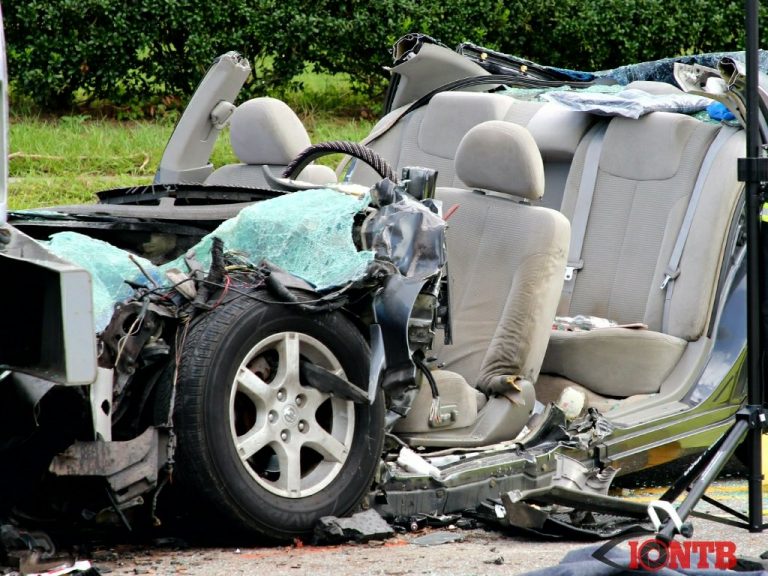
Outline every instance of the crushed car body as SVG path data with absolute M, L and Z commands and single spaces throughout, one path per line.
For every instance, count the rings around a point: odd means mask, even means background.
M 744 207 L 736 160 L 744 151 L 742 75 L 733 55 L 594 75 L 548 68 L 466 44 L 454 52 L 419 34 L 398 41 L 385 115 L 362 144 L 335 143 L 312 146 L 298 118 L 280 100 L 261 98 L 233 104 L 251 69 L 245 59 L 231 52 L 214 61 L 170 139 L 153 184 L 101 193 L 99 204 L 12 213 L 0 229 L 0 267 L 6 283 L 0 344 L 0 406 L 14 413 L 0 445 L 15 470 L 3 480 L 1 512 L 43 513 L 83 523 L 112 520 L 130 527 L 142 517 L 155 518 L 164 491 L 180 490 L 239 529 L 282 540 L 309 536 L 322 518 L 373 508 L 388 520 L 467 512 L 537 532 L 568 531 L 605 537 L 647 521 L 647 509 L 609 495 L 615 477 L 698 456 L 723 434 L 744 402 L 746 345 Z M 208 162 L 215 138 L 228 123 L 239 163 L 214 169 Z M 311 161 L 339 150 L 348 155 L 336 173 Z M 733 114 L 730 121 L 713 121 L 704 109 L 716 100 Z M 630 520 L 621 525 L 600 516 L 619 513 Z M 684 90 L 669 83 L 669 67 Z

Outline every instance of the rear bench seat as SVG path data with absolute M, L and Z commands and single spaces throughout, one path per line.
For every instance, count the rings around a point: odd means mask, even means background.
M 591 315 L 611 319 L 621 324 L 643 322 L 649 329 L 604 328 L 587 332 L 553 332 L 541 372 L 559 375 L 567 380 L 543 377 L 537 383 L 537 393 L 542 400 L 552 400 L 564 385 L 574 382 L 599 395 L 616 398 L 657 392 L 691 344 L 705 338 L 727 234 L 742 188 L 736 177 L 736 160 L 744 151 L 744 134 L 728 128 L 704 123 L 684 115 L 657 112 L 636 120 L 615 118 L 610 121 L 602 145 L 582 253 L 583 267 L 576 275 L 569 308 L 558 313 Z M 665 317 L 665 291 L 661 287 L 703 160 L 720 130 L 728 130 L 712 159 L 687 237 Z M 588 136 L 577 149 L 565 189 L 562 212 L 573 220 L 590 140 Z
M 593 199 L 581 256 L 585 266 L 577 274 L 569 307 L 560 314 L 599 316 L 622 324 L 645 323 L 649 330 L 611 328 L 585 332 L 553 332 L 536 389 L 542 401 L 554 400 L 565 385 L 579 384 L 594 397 L 624 398 L 660 392 L 664 382 L 681 359 L 695 357 L 703 348 L 728 229 L 742 189 L 736 178 L 736 158 L 744 151 L 743 133 L 730 131 L 727 141 L 719 148 L 704 184 L 695 217 L 686 240 L 665 321 L 664 314 L 666 290 L 660 288 L 704 158 L 721 127 L 678 114 L 654 113 L 637 120 L 618 118 L 598 121 L 609 124 L 600 153 Z M 457 176 L 454 161 L 460 140 L 472 127 L 486 120 L 503 120 L 529 129 L 543 157 L 547 188 L 541 205 L 559 209 L 572 220 L 595 117 L 548 104 L 525 102 L 497 94 L 448 92 L 436 95 L 428 105 L 413 112 L 369 144 L 399 169 L 408 165 L 421 165 L 437 169 L 439 186 L 470 188 Z M 677 92 L 674 87 L 657 83 L 630 86 L 656 93 Z M 352 181 L 371 183 L 376 177 L 359 164 Z M 464 363 L 460 358 L 452 358 L 455 367 Z M 459 296 L 453 306 L 464 306 Z
M 528 128 L 541 153 L 544 164 L 546 186 L 543 198 L 537 204 L 559 210 L 568 171 L 576 148 L 594 120 L 591 115 L 562 108 L 554 104 L 523 101 L 499 94 L 467 92 L 442 92 L 433 97 L 428 104 L 413 111 L 380 136 L 368 142 L 369 146 L 390 162 L 397 174 L 405 166 L 422 166 L 438 170 L 438 186 L 468 188 L 457 175 L 454 163 L 460 141 L 471 128 L 485 121 L 502 120 Z M 370 186 L 381 178 L 359 161 L 350 181 Z M 374 127 L 372 134 L 402 113 L 402 109 L 391 112 Z

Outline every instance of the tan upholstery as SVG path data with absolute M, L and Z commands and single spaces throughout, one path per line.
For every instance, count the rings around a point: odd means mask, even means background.
M 546 372 L 566 375 L 575 382 L 582 383 L 594 392 L 608 396 L 624 397 L 636 394 L 658 392 L 661 383 L 674 367 L 685 349 L 687 341 L 655 331 L 621 328 L 601 328 L 585 332 L 556 331 L 552 333 L 546 357 Z
M 538 200 L 544 194 L 544 171 L 542 157 L 531 134 L 523 127 L 505 121 L 488 121 L 471 128 L 461 141 L 456 154 L 456 169 L 468 188 L 489 190 L 521 197 L 531 200 Z M 505 159 L 515 159 L 512 164 Z M 511 165 L 515 170 L 510 170 Z
M 584 393 L 586 397 L 585 408 L 595 408 L 605 415 L 609 415 L 616 410 L 652 397 L 654 394 L 639 394 L 626 398 L 620 398 L 601 395 L 570 380 L 557 375 L 541 374 L 538 380 L 536 388 L 537 400 L 543 404 L 556 403 L 564 390 L 569 387 Z
M 484 405 L 486 398 L 481 392 L 468 386 L 466 381 L 461 375 L 445 370 L 434 370 L 432 373 L 439 391 L 442 411 L 450 413 L 450 422 L 443 425 L 440 429 L 460 429 L 473 425 L 476 419 L 480 408 Z M 396 423 L 393 429 L 394 433 L 427 433 L 432 431 L 428 417 L 433 399 L 430 386 L 422 385 L 419 389 L 407 416 Z
M 535 382 L 544 355 L 562 284 L 570 227 L 564 215 L 550 209 L 528 206 L 512 199 L 454 188 L 439 188 L 437 195 L 447 209 L 457 203 L 459 207 L 449 221 L 447 236 L 454 344 L 445 347 L 437 337 L 435 352 L 439 362 L 447 369 L 458 373 L 482 389 L 487 389 L 493 378 L 506 375 L 520 375 Z M 461 178 L 472 176 L 477 184 L 486 187 L 497 181 L 512 181 L 517 173 L 530 168 L 519 163 L 530 164 L 536 146 L 522 128 L 500 129 L 496 123 L 486 123 L 466 137 L 473 140 L 479 131 L 499 145 L 485 149 L 479 157 L 469 141 L 462 142 L 456 164 Z M 483 181 L 482 173 L 471 167 L 473 159 L 483 165 L 492 162 L 498 171 Z M 505 154 L 509 146 L 516 146 L 525 152 L 511 157 Z M 516 142 L 501 146 L 500 141 L 505 138 Z
M 702 337 L 710 317 L 716 281 L 729 224 L 741 189 L 736 177 L 736 158 L 744 152 L 743 133 L 734 134 L 721 148 L 705 184 L 681 260 L 670 309 L 668 334 L 661 334 L 665 292 L 659 289 L 704 157 L 719 128 L 680 114 L 654 113 L 637 120 L 613 118 L 606 133 L 582 254 L 584 266 L 577 276 L 569 313 L 606 317 L 621 324 L 640 322 L 650 326 L 647 332 L 613 329 L 574 333 L 554 332 L 542 371 L 560 374 L 594 391 L 613 397 L 656 392 L 683 352 L 686 343 Z M 569 217 L 573 214 L 588 141 L 578 149 L 566 187 L 562 210 Z
M 446 92 L 437 94 L 426 106 L 417 109 L 400 120 L 391 128 L 368 145 L 390 162 L 397 172 L 405 166 L 422 166 L 438 170 L 438 186 L 470 188 L 456 173 L 455 160 L 459 142 L 472 127 L 486 121 L 501 120 L 528 128 L 534 139 L 545 162 L 546 190 L 542 205 L 559 208 L 568 168 L 579 143 L 594 120 L 590 115 L 565 109 L 554 104 L 522 101 L 500 94 L 465 92 Z M 351 179 L 355 183 L 370 185 L 379 179 L 371 169 L 358 162 Z M 373 128 L 372 133 L 404 113 L 402 109 L 392 112 Z
M 249 100 L 238 106 L 232 115 L 230 123 L 230 140 L 233 151 L 241 163 L 222 167 L 216 170 L 206 179 L 205 184 L 214 185 L 252 187 L 269 187 L 265 169 L 274 177 L 280 177 L 283 170 L 297 155 L 311 144 L 309 137 L 299 118 L 284 102 L 273 98 L 264 97 Z M 321 185 L 337 181 L 335 173 L 330 167 L 311 165 L 302 171 L 298 179 Z

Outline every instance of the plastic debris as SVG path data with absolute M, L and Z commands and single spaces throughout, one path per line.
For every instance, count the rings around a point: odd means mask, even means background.
M 316 525 L 314 533 L 316 544 L 333 544 L 353 540 L 357 542 L 367 542 L 373 540 L 382 540 L 393 536 L 395 531 L 375 510 L 370 509 L 345 518 L 340 518 L 333 516 L 322 517 Z
M 441 473 L 439 469 L 428 462 L 423 458 L 408 447 L 402 447 L 397 459 L 397 464 L 409 472 L 420 474 L 426 474 L 436 480 L 441 480 Z
M 439 531 L 427 534 L 414 539 L 411 543 L 418 546 L 432 546 L 456 542 L 460 542 L 464 540 L 464 536 L 460 533 L 456 532 Z
M 39 573 L 31 573 L 27 576 L 63 576 L 69 574 L 77 574 L 91 576 L 96 576 L 100 573 L 96 569 L 92 567 L 90 562 L 86 560 L 81 560 L 73 563 L 72 565 L 54 569 Z
M 552 92 L 542 95 L 543 100 L 554 102 L 574 110 L 606 116 L 620 116 L 635 119 L 652 112 L 658 111 L 673 112 L 688 114 L 706 109 L 712 102 L 710 98 L 688 94 L 650 94 L 642 90 L 628 89 L 615 94 L 590 93 L 571 91 Z

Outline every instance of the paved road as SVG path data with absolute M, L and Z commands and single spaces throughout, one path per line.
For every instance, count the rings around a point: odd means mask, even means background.
M 583 542 L 564 541 L 548 542 L 511 536 L 502 532 L 477 529 L 460 532 L 464 541 L 429 547 L 413 545 L 412 540 L 422 534 L 408 534 L 380 542 L 322 547 L 315 546 L 259 548 L 210 548 L 176 549 L 172 547 L 118 546 L 97 550 L 92 559 L 96 566 L 117 576 L 144 574 L 162 576 L 207 576 L 249 574 L 267 574 L 271 576 L 293 576 L 327 574 L 338 576 L 356 576 L 367 574 L 394 576 L 417 575 L 505 575 L 518 574 L 558 563 L 567 551 L 585 546 Z M 768 533 L 751 534 L 747 531 L 704 520 L 694 519 L 695 538 L 701 540 L 731 540 L 737 545 L 737 554 L 757 556 L 768 549 Z M 724 479 L 717 482 L 707 494 L 738 510 L 746 513 L 746 486 L 743 480 Z M 664 489 L 637 487 L 623 490 L 623 496 L 643 503 L 655 499 Z M 764 513 L 768 518 L 768 498 L 764 498 Z M 710 505 L 703 505 L 699 509 L 710 512 L 715 511 Z

